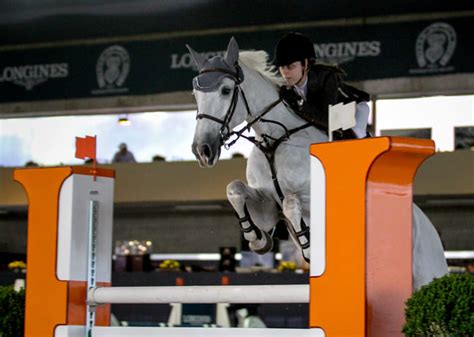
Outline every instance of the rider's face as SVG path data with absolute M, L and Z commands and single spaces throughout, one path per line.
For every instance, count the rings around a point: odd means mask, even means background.
M 291 86 L 302 83 L 304 82 L 306 75 L 305 68 L 302 63 L 303 62 L 298 61 L 290 64 L 289 65 L 281 66 L 279 68 L 280 73 L 282 76 L 286 81 L 289 86 Z

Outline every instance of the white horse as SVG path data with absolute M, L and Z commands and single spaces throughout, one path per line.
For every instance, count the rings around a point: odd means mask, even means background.
M 229 183 L 227 187 L 227 197 L 235 210 L 244 236 L 253 251 L 262 254 L 272 249 L 272 238 L 268 233 L 272 230 L 279 220 L 284 219 L 293 241 L 300 246 L 304 257 L 308 260 L 310 255 L 309 234 L 310 194 L 310 158 L 308 150 L 310 144 L 328 141 L 327 135 L 316 128 L 309 125 L 285 106 L 279 99 L 278 86 L 282 84 L 282 79 L 267 65 L 268 55 L 265 51 L 240 52 L 237 43 L 233 37 L 229 43 L 225 57 L 217 56 L 207 60 L 188 46 L 190 52 L 200 73 L 193 81 L 194 93 L 198 108 L 197 119 L 192 149 L 201 167 L 213 167 L 219 159 L 221 147 L 230 145 L 243 135 L 244 129 L 252 128 L 256 136 L 250 139 L 255 145 L 248 159 L 246 173 L 248 185 L 238 180 Z M 417 288 L 448 272 L 441 243 L 437 233 L 430 221 L 418 207 L 414 206 L 413 247 L 413 255 L 414 287 Z M 237 131 L 232 131 L 246 120 L 247 127 Z

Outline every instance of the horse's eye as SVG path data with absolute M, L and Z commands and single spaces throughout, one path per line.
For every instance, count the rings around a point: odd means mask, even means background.
M 228 87 L 223 87 L 221 90 L 222 95 L 229 95 L 231 93 L 231 89 Z

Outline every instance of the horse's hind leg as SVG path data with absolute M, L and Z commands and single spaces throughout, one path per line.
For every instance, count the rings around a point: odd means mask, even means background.
M 301 248 L 304 259 L 309 263 L 310 257 L 310 228 L 305 223 L 302 216 L 302 208 L 301 201 L 295 194 L 291 194 L 286 196 L 283 202 L 283 213 L 290 223 L 291 227 L 289 230 L 292 237 Z
M 443 245 L 435 228 L 429 219 L 416 204 L 413 204 L 413 286 L 415 290 L 419 289 L 422 286 L 431 282 L 434 278 L 438 278 L 448 273 L 448 267 L 444 253 Z
M 227 189 L 227 197 L 236 212 L 244 238 L 249 242 L 249 246 L 251 250 L 259 254 L 263 254 L 271 250 L 273 246 L 273 241 L 271 237 L 267 232 L 277 224 L 278 220 L 278 212 L 274 201 L 263 197 L 259 195 L 258 191 L 248 186 L 241 181 L 236 180 L 228 184 Z

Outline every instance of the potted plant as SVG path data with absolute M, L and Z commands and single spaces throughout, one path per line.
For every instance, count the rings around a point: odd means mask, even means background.
M 18 292 L 14 290 L 12 286 L 5 287 L 0 287 L 0 337 L 23 337 L 24 333 L 24 318 L 25 296 L 25 292 L 23 288 Z
M 8 264 L 8 269 L 18 273 L 21 272 L 26 272 L 26 266 L 25 262 L 21 261 L 13 261 Z
M 159 269 L 161 271 L 180 271 L 180 267 L 181 267 L 179 262 L 175 260 L 167 259 L 169 260 L 166 260 L 161 263 L 160 262 Z
M 405 315 L 406 321 L 403 331 L 407 337 L 422 337 L 426 336 L 449 337 L 470 337 L 474 336 L 474 277 L 468 274 L 454 274 L 447 275 L 435 280 L 416 291 L 406 303 Z
M 282 261 L 278 267 L 278 271 L 283 272 L 295 272 L 297 267 L 295 262 L 289 261 Z

